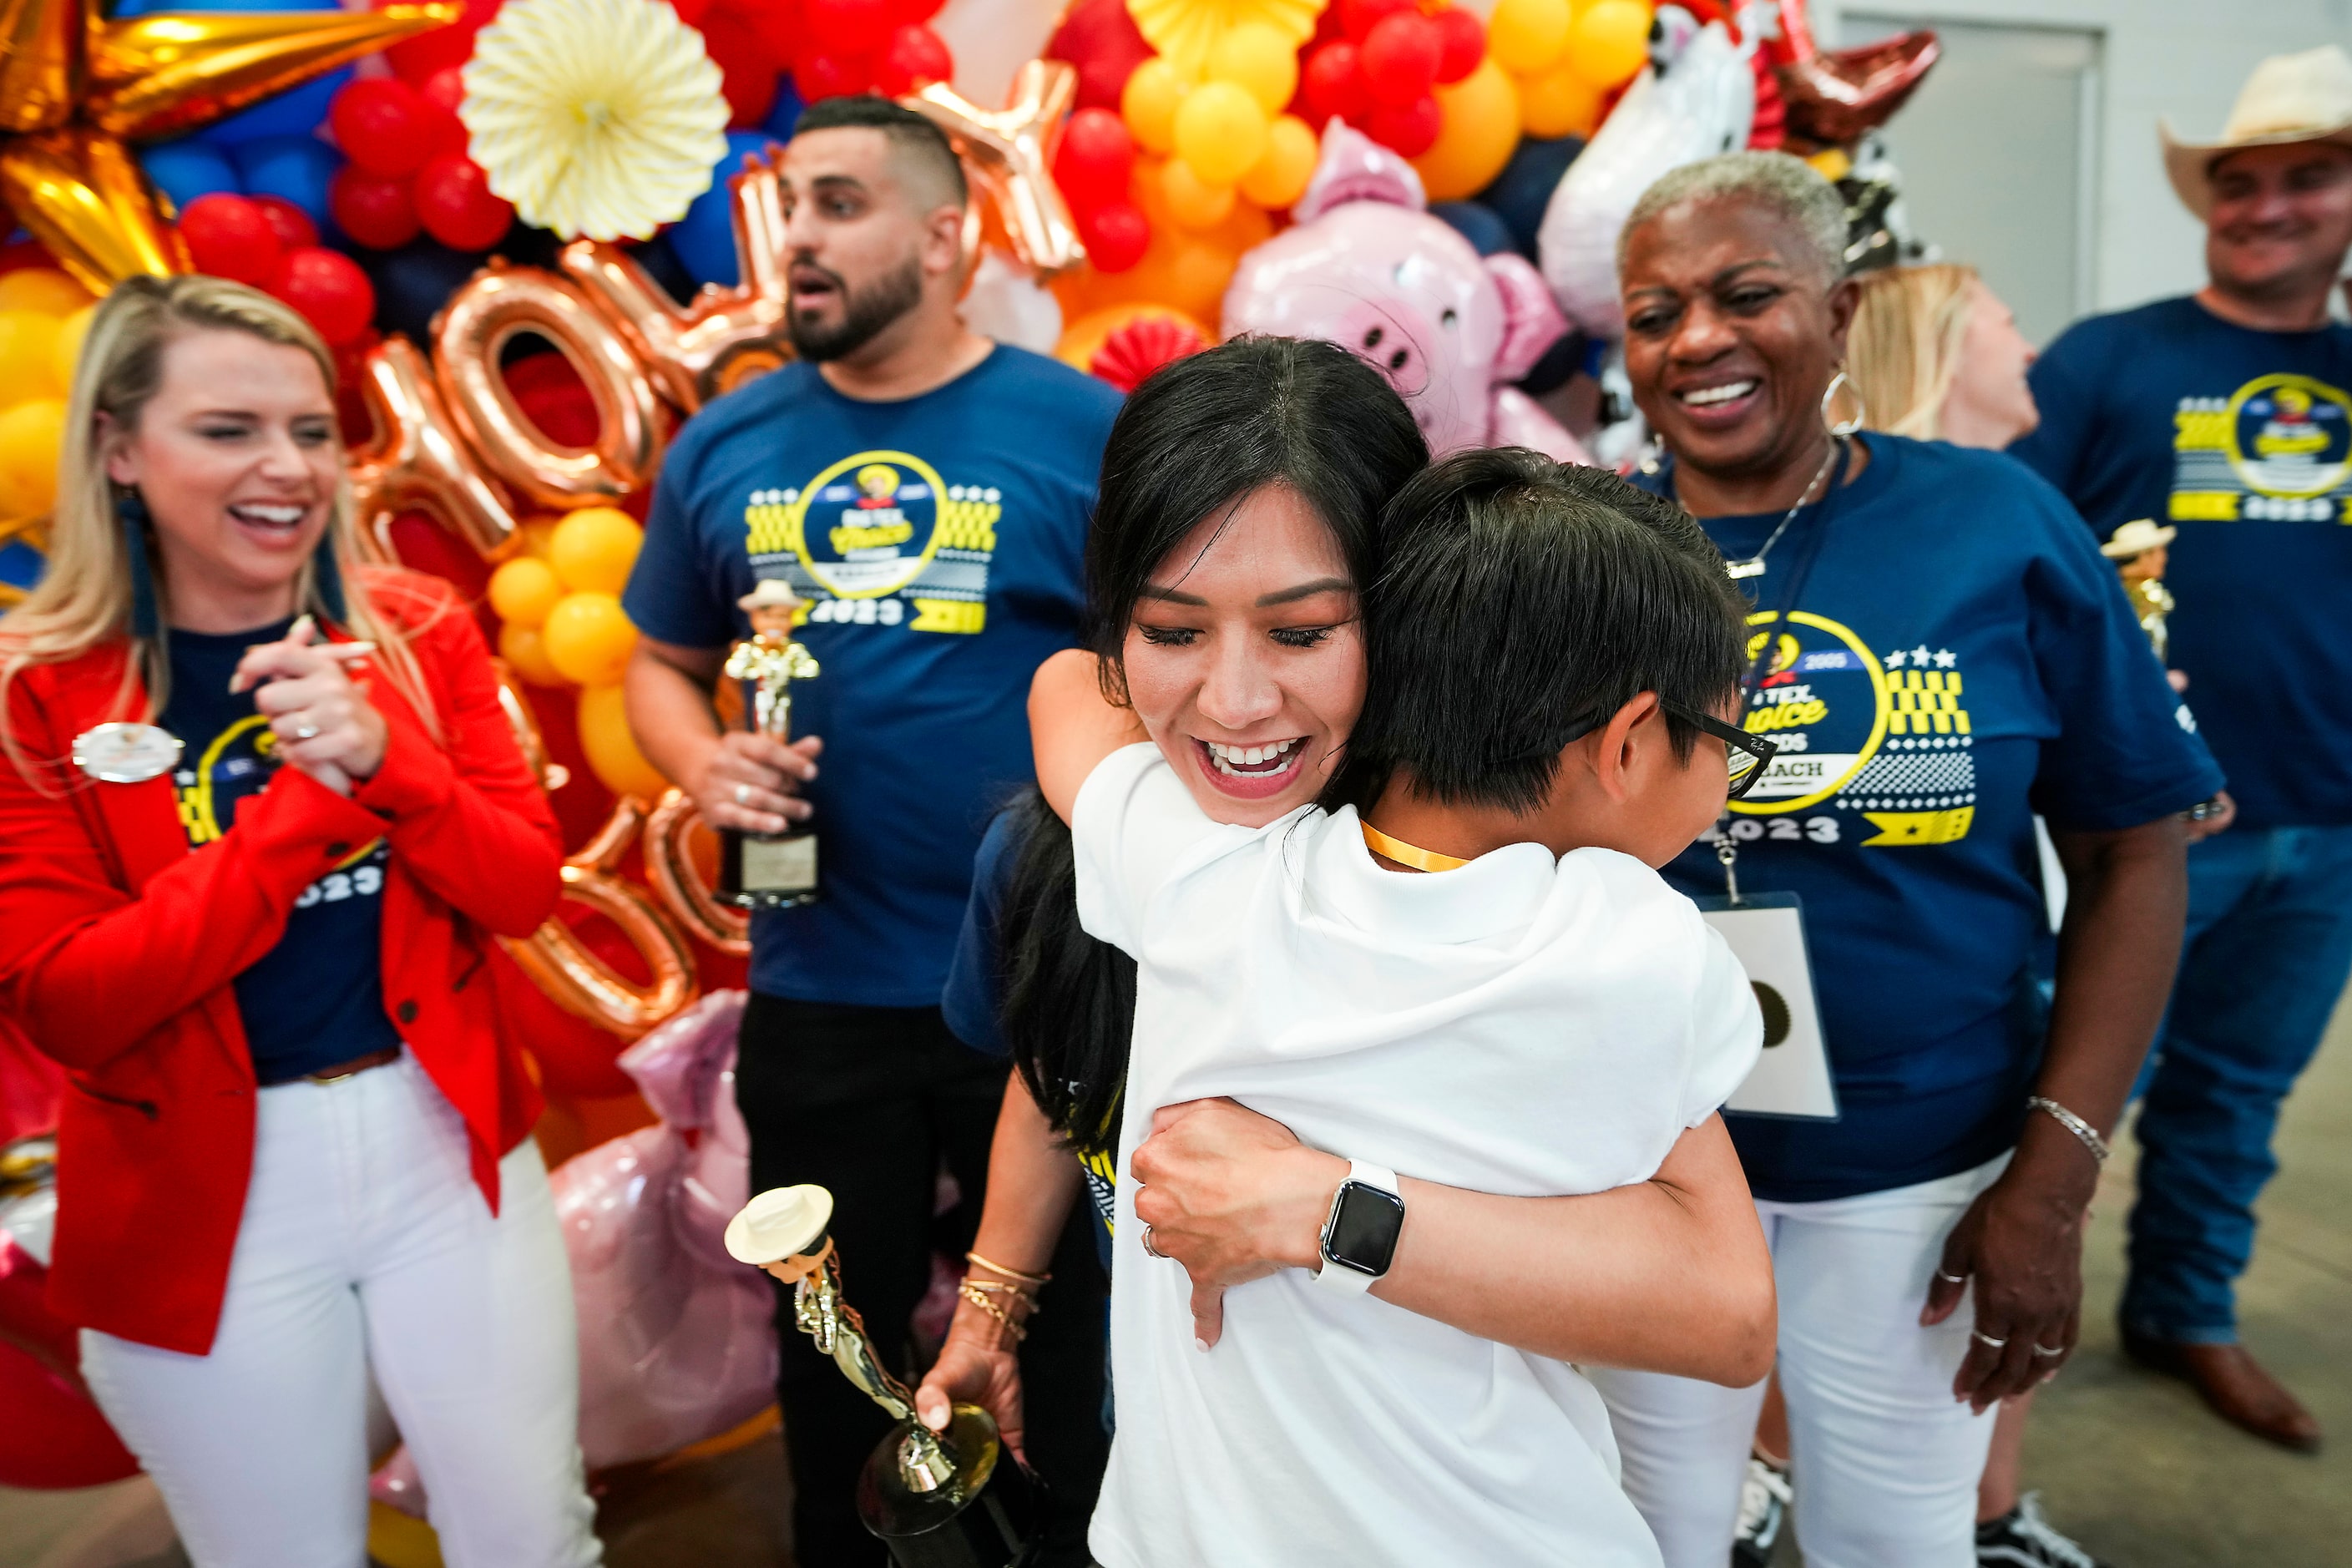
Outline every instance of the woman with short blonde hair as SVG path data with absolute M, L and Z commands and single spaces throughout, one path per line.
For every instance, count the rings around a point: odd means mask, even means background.
M 1948 440 L 1958 445 L 1999 449 L 2032 429 L 2039 418 L 2025 375 L 2036 354 L 2016 327 L 2012 314 L 1973 268 L 1949 262 L 1875 270 L 1858 279 L 1857 302 L 1847 344 L 1846 374 L 1862 407 L 1864 428 L 1925 440 Z
M 0 1003 L 66 1071 L 48 1305 L 82 1331 L 81 1368 L 100 1405 L 157 1484 L 198 1568 L 355 1568 L 366 1558 L 365 1392 L 372 1369 L 430 1489 L 442 1550 L 451 1563 L 565 1568 L 599 1562 L 576 1443 L 576 1339 L 565 1259 L 543 1166 L 528 1135 L 541 1104 L 520 1053 L 499 1037 L 486 964 L 492 935 L 526 936 L 551 913 L 561 883 L 557 827 L 501 711 L 497 679 L 472 620 L 436 580 L 362 562 L 354 547 L 331 354 L 285 304 L 219 279 L 134 277 L 98 307 L 74 378 L 47 574 L 0 632 Z

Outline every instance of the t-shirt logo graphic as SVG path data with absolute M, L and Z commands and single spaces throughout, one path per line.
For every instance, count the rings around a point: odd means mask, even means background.
M 2183 398 L 2176 414 L 2175 479 L 2168 512 L 2174 521 L 2341 521 L 2347 495 L 2352 493 L 2352 397 L 2309 376 L 2273 374 L 2248 382 L 2228 399 Z
M 1973 821 L 1975 784 L 1972 727 L 1958 657 L 1948 648 L 1922 646 L 1875 655 L 1850 628 L 1822 616 L 1797 611 L 1752 615 L 1748 656 L 1758 671 L 1741 723 L 1749 732 L 1770 737 L 1780 748 L 1767 773 L 1744 799 L 1730 804 L 1734 840 L 1765 837 L 1827 843 L 1847 841 L 1848 831 L 1868 829 L 1861 847 L 1905 847 L 1950 843 L 1965 837 Z M 1790 814 L 1817 811 L 1828 802 L 1832 810 L 1797 822 Z
M 907 626 L 916 632 L 977 633 L 984 629 L 988 577 L 1002 507 L 997 489 L 949 483 L 932 465 L 911 453 L 867 450 L 836 460 L 798 488 L 755 491 L 746 508 L 747 548 L 757 576 L 782 579 L 810 605 L 801 615 L 805 621 Z

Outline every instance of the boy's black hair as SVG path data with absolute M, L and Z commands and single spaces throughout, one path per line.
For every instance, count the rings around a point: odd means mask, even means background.
M 1364 603 L 1369 696 L 1349 743 L 1348 764 L 1328 797 L 1367 805 L 1396 768 L 1409 769 L 1418 789 L 1443 804 L 1496 805 L 1524 815 L 1539 807 L 1550 789 L 1562 749 L 1642 692 L 1711 712 L 1739 689 L 1748 604 L 1727 577 L 1721 555 L 1690 515 L 1601 469 L 1557 463 L 1528 449 L 1505 448 L 1467 451 L 1433 465 L 1397 494 L 1386 518 L 1387 563 Z M 1679 757 L 1689 758 L 1697 729 L 1668 714 L 1668 731 Z
M 1122 701 L 1121 656 L 1134 605 L 1162 561 L 1203 520 L 1271 484 L 1285 484 L 1302 497 L 1330 531 L 1357 585 L 1371 584 L 1380 571 L 1382 506 L 1429 460 L 1425 439 L 1402 399 L 1380 373 L 1342 348 L 1318 341 L 1249 335 L 1175 362 L 1152 374 L 1126 401 L 1108 437 L 1087 556 L 1091 647 L 1101 658 L 1107 695 Z M 1184 562 L 1171 564 L 1171 578 L 1182 575 Z
M 969 205 L 969 190 L 962 165 L 945 132 L 929 118 L 874 94 L 849 94 L 819 100 L 806 108 L 793 125 L 793 137 L 811 132 L 840 128 L 869 128 L 885 132 L 895 154 L 909 158 L 951 192 L 955 206 Z

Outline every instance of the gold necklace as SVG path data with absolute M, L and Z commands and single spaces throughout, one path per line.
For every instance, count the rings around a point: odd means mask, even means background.
M 1360 824 L 1368 847 L 1383 858 L 1422 872 L 1441 872 L 1457 868 L 1469 863 L 1466 859 L 1425 849 L 1391 837 L 1372 826 L 1368 821 Z

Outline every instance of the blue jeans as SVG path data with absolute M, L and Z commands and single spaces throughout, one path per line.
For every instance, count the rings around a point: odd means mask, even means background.
M 2315 1052 L 2352 969 L 2352 826 L 2231 830 L 2189 848 L 2189 903 L 2182 965 L 2167 1019 L 2142 1079 L 2137 1201 L 2129 1218 L 2129 1276 L 2119 1315 L 2126 1327 L 2162 1340 L 2224 1344 L 2236 1341 L 2233 1283 L 2251 1259 L 2255 1230 L 2252 1204 L 2278 1166 L 2270 1148 L 2281 1104 Z

